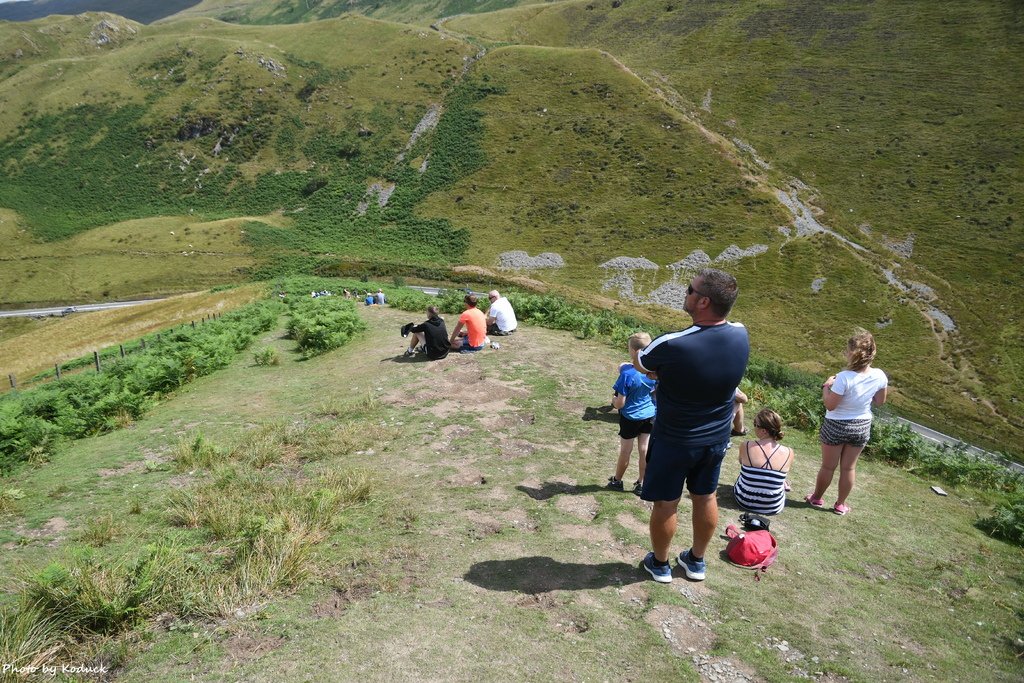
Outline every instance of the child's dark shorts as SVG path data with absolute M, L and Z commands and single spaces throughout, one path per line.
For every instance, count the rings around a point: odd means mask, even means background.
M 624 417 L 620 412 L 619 419 L 619 434 L 620 438 L 629 440 L 637 437 L 641 434 L 647 434 L 651 433 L 653 424 L 653 418 L 649 418 L 637 421 Z

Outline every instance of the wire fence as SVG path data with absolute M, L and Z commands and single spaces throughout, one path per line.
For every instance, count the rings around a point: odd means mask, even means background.
M 96 372 L 102 372 L 105 366 L 131 354 L 144 352 L 155 345 L 159 345 L 165 335 L 171 334 L 176 330 L 190 327 L 194 329 L 204 324 L 221 318 L 223 314 L 213 313 L 198 320 L 194 320 L 159 331 L 131 341 L 108 346 L 92 351 L 90 356 L 84 356 L 61 362 L 54 361 L 53 370 L 40 373 L 21 381 L 15 373 L 7 373 L 8 386 L 3 391 L 13 391 L 49 381 L 59 381 L 67 373 L 85 370 L 90 367 Z

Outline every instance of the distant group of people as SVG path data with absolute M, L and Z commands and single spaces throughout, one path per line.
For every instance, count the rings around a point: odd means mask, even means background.
M 366 306 L 370 306 L 375 305 L 382 306 L 387 303 L 386 297 L 382 290 L 378 289 L 376 293 L 366 290 L 364 294 L 360 294 L 358 291 L 352 292 L 346 288 L 342 295 L 346 298 L 362 299 Z
M 605 486 L 614 490 L 626 490 L 623 481 L 636 440 L 639 459 L 639 476 L 631 490 L 653 506 L 650 523 L 652 550 L 643 558 L 643 567 L 657 582 L 672 582 L 669 549 L 677 528 L 678 506 L 685 487 L 692 501 L 692 544 L 676 557 L 687 578 L 698 581 L 706 578 L 705 554 L 718 526 L 717 490 L 721 467 L 732 436 L 744 436 L 743 406 L 749 399 L 738 388 L 749 358 L 749 338 L 744 325 L 726 320 L 739 293 L 735 277 L 716 269 L 704 269 L 689 282 L 683 308 L 693 321 L 692 327 L 652 339 L 644 333 L 633 334 L 627 343 L 632 362 L 621 364 L 613 390 L 613 407 L 618 408 L 620 445 L 614 473 Z M 880 405 L 886 401 L 887 379 L 883 372 L 870 366 L 877 352 L 872 334 L 859 330 L 848 342 L 846 353 L 848 367 L 822 384 L 822 398 L 827 412 L 820 433 L 822 460 L 814 491 L 804 499 L 814 508 L 824 508 L 823 498 L 838 467 L 840 471 L 839 493 L 831 511 L 842 516 L 850 511 L 847 500 L 854 483 L 856 462 L 870 435 L 871 405 Z M 796 456 L 792 449 L 782 445 L 783 421 L 775 410 L 760 409 L 753 421 L 755 439 L 743 442 L 739 449 L 740 473 L 732 489 L 741 508 L 767 516 L 784 510 L 789 472 Z
M 486 315 L 478 306 L 478 297 L 474 294 L 467 294 L 463 301 L 464 308 L 453 331 L 449 335 L 444 321 L 435 305 L 427 308 L 427 320 L 418 325 L 410 323 L 402 327 L 402 334 L 409 337 L 409 345 L 405 352 L 406 357 L 423 352 L 429 360 L 439 360 L 445 358 L 449 352 L 472 353 L 482 350 L 489 342 L 488 335 L 507 336 L 515 333 L 518 323 L 511 303 L 496 290 L 488 292 L 490 306 Z

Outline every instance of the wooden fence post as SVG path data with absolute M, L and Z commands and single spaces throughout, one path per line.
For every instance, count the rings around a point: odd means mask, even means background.
M 191 321 L 191 325 L 194 330 L 196 327 L 195 320 Z
M 141 338 L 140 341 L 141 350 L 145 351 L 146 349 L 146 343 L 144 338 Z
M 59 363 L 55 363 L 55 369 L 56 379 L 59 380 L 61 379 L 61 372 L 60 365 Z
M 10 384 L 12 390 L 16 390 L 17 387 L 15 375 L 13 374 L 9 374 L 8 376 Z
M 101 372 L 101 366 L 100 357 L 98 351 L 93 352 L 94 357 L 94 361 L 97 372 Z
M 125 350 L 123 344 L 119 344 L 120 354 L 121 357 L 124 358 L 126 354 L 125 355 Z

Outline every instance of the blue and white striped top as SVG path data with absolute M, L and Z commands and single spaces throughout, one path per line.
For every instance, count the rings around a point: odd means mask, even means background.
M 738 504 L 746 510 L 763 515 L 775 515 L 783 510 L 785 503 L 785 492 L 784 487 L 788 473 L 771 468 L 771 458 L 782 447 L 778 444 L 771 454 L 766 454 L 766 461 L 763 466 L 741 465 L 740 474 L 734 486 L 734 496 Z M 792 456 L 792 451 L 788 449 L 787 459 L 779 467 L 784 468 Z M 751 441 L 743 445 L 749 450 Z M 757 445 L 764 452 L 763 446 Z

